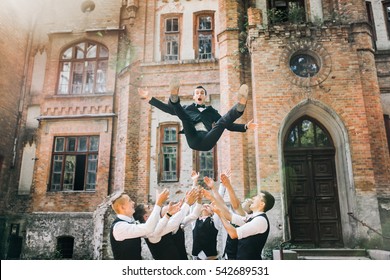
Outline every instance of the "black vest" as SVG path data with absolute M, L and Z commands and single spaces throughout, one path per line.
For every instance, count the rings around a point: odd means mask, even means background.
M 155 260 L 179 260 L 179 254 L 173 238 L 171 232 L 170 232 L 163 236 L 162 236 L 160 241 L 156 243 L 152 243 L 147 239 L 145 239 L 146 242 L 152 255 Z
M 197 256 L 202 250 L 208 256 L 215 256 L 218 254 L 216 249 L 217 245 L 217 237 L 218 231 L 215 227 L 213 221 L 210 216 L 203 221 L 199 219 L 196 222 L 195 226 L 193 230 L 193 242 L 192 255 Z
M 247 238 L 239 239 L 238 241 L 237 260 L 261 260 L 261 254 L 264 246 L 268 237 L 269 233 L 270 226 L 269 225 L 269 221 L 265 213 L 256 216 L 251 218 L 246 222 L 249 222 L 254 219 L 258 217 L 263 216 L 266 220 L 268 225 L 267 230 L 263 233 L 258 234 L 246 237 Z
M 129 223 L 129 222 L 116 218 L 112 224 L 111 226 L 110 233 L 110 238 L 111 246 L 115 261 L 116 260 L 140 260 L 142 259 L 141 254 L 141 239 L 140 237 L 136 238 L 126 239 L 122 241 L 118 241 L 114 239 L 113 233 L 113 229 L 114 225 L 118 222 L 125 222 Z
M 187 251 L 186 252 L 185 241 L 185 234 L 184 229 L 180 226 L 176 233 L 171 235 L 177 248 L 179 255 L 179 259 L 182 260 L 188 260 Z
M 227 256 L 229 260 L 233 260 L 237 259 L 238 240 L 236 237 L 236 239 L 232 239 L 229 234 L 227 236 L 225 248 L 224 254 L 227 255 Z M 236 225 L 232 224 L 231 224 L 232 226 L 237 227 Z

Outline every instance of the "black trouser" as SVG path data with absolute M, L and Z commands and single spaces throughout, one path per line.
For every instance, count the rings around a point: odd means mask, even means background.
M 173 108 L 176 114 L 182 122 L 184 131 L 189 147 L 194 150 L 203 151 L 209 151 L 214 147 L 224 131 L 226 127 L 230 125 L 244 113 L 237 111 L 237 105 L 234 106 L 224 115 L 216 122 L 214 127 L 208 132 L 204 131 L 198 131 L 196 130 L 193 122 L 190 117 L 183 108 L 179 102 L 174 103 L 169 100 L 169 103 Z

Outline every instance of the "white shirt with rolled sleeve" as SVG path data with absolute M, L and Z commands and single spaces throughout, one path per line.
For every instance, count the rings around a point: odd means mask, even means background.
M 120 219 L 125 221 L 120 221 L 115 224 L 113 230 L 113 237 L 118 241 L 122 241 L 126 239 L 136 238 L 140 237 L 144 237 L 150 234 L 154 231 L 156 226 L 160 219 L 161 206 L 155 205 L 153 209 L 151 214 L 145 224 L 138 224 L 134 222 L 134 218 L 119 214 L 116 216 Z
M 161 237 L 171 232 L 177 231 L 181 223 L 188 212 L 190 208 L 190 206 L 186 203 L 184 203 L 181 208 L 180 211 L 175 214 L 170 218 L 168 219 L 165 214 L 164 217 L 160 219 L 155 229 L 155 231 L 147 236 L 148 240 L 152 243 L 158 243 L 161 239 Z
M 258 234 L 264 233 L 267 230 L 268 226 L 267 220 L 263 216 L 257 217 L 255 216 L 257 216 L 264 213 L 265 212 L 255 212 L 245 217 L 232 213 L 232 223 L 239 226 L 239 227 L 236 228 L 238 239 L 241 239 Z M 249 222 L 245 222 L 250 218 L 252 217 L 256 217 Z
M 181 223 L 185 226 L 186 226 L 196 220 L 199 216 L 201 212 L 202 204 L 196 202 L 195 207 L 193 204 L 191 211 L 191 213 L 186 216 L 185 217 L 182 221 Z

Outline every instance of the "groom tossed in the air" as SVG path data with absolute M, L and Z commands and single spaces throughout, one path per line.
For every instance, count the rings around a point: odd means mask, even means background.
M 175 80 L 170 83 L 170 96 L 168 104 L 166 104 L 153 97 L 148 98 L 148 90 L 138 89 L 139 95 L 144 99 L 148 99 L 150 104 L 171 115 L 177 115 L 182 122 L 184 131 L 189 147 L 194 150 L 203 151 L 209 151 L 214 147 L 225 129 L 238 132 L 245 132 L 249 129 L 255 129 L 258 125 L 252 120 L 246 124 L 236 124 L 233 122 L 242 115 L 246 106 L 248 95 L 248 85 L 242 84 L 238 92 L 238 102 L 225 115 L 221 116 L 216 109 L 211 106 L 205 106 L 205 102 L 207 93 L 206 89 L 201 86 L 197 86 L 194 91 L 193 96 L 194 103 L 190 105 L 181 105 L 179 95 L 180 83 Z

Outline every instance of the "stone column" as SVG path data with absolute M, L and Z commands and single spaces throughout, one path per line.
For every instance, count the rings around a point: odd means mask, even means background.
M 227 112 L 237 101 L 236 93 L 243 82 L 242 78 L 239 51 L 239 22 L 242 11 L 243 12 L 240 1 L 232 0 L 219 0 L 219 14 L 220 28 L 218 36 L 218 40 L 220 55 L 219 59 L 220 71 L 220 101 L 221 107 L 219 111 L 221 115 Z M 240 198 L 244 198 L 244 192 L 245 188 L 248 184 L 247 166 L 245 152 L 247 147 L 246 140 L 249 134 L 247 133 L 242 133 L 225 131 L 218 144 L 218 150 L 219 172 L 230 169 L 232 173 L 231 177 L 231 181 L 236 190 L 237 194 Z M 238 123 L 244 123 L 247 121 L 246 116 L 248 108 L 242 117 L 235 122 Z
M 322 0 L 310 0 L 310 21 L 314 23 L 317 21 L 315 20 L 319 20 L 323 21 L 323 13 Z
M 374 176 L 374 181 L 372 187 L 364 190 L 364 191 L 376 193 L 378 200 L 380 213 L 380 217 L 382 225 L 382 234 L 389 237 L 390 231 L 388 224 L 390 220 L 390 210 L 387 211 L 390 200 L 390 158 L 388 150 L 386 134 L 383 118 L 384 113 L 381 103 L 381 98 L 376 68 L 374 52 L 370 35 L 371 29 L 368 23 L 357 23 L 352 25 L 352 33 L 357 53 L 362 86 L 363 97 L 365 107 L 368 132 Z M 384 239 L 384 248 L 390 249 L 390 242 Z M 357 185 L 361 185 L 360 182 L 356 182 Z

